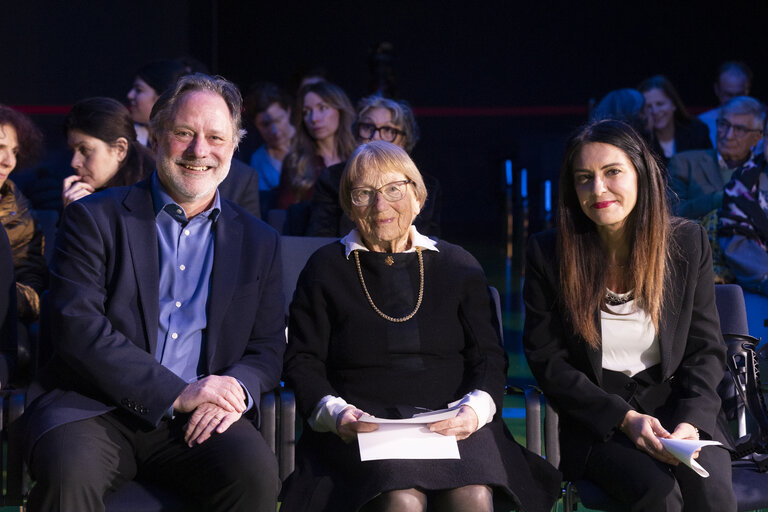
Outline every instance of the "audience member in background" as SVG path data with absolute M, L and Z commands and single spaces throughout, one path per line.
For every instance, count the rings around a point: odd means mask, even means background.
M 560 416 L 561 468 L 566 479 L 588 479 L 631 511 L 659 511 L 736 512 L 736 502 L 731 484 L 731 464 L 729 452 L 721 447 L 705 447 L 694 457 L 711 475 L 704 479 L 667 452 L 659 439 L 714 439 L 730 447 L 730 438 L 716 387 L 723 377 L 726 351 L 718 323 L 710 245 L 702 226 L 669 216 L 663 171 L 642 137 L 626 123 L 610 120 L 582 127 L 570 140 L 566 149 L 560 180 L 558 229 L 534 235 L 528 245 L 523 295 L 526 311 L 522 345 L 534 377 Z
M 190 67 L 180 60 L 175 59 L 171 60 L 162 60 L 154 61 L 144 65 L 137 70 L 132 87 L 127 94 L 128 107 L 135 124 L 137 139 L 143 145 L 148 146 L 148 125 L 152 108 L 161 94 L 175 83 L 177 79 L 191 71 Z
M 519 446 L 508 432 L 501 417 L 507 357 L 500 342 L 495 310 L 483 269 L 463 248 L 422 236 L 412 224 L 427 195 L 420 173 L 403 148 L 377 139 L 358 148 L 348 162 L 341 184 L 341 202 L 357 227 L 345 237 L 316 251 L 301 273 L 290 310 L 289 340 L 286 353 L 284 379 L 296 393 L 297 406 L 307 422 L 297 447 L 296 470 L 286 484 L 286 496 L 280 511 L 378 511 L 405 512 L 430 510 L 483 512 L 493 510 L 494 497 L 527 512 L 548 511 L 559 494 L 561 476 L 550 464 Z M 450 418 L 427 425 L 432 432 L 457 437 L 460 459 L 403 460 L 393 459 L 361 462 L 357 433 L 375 431 L 377 426 L 360 418 L 365 412 L 378 417 L 409 418 L 415 413 L 453 406 L 458 407 Z
M 625 88 L 611 91 L 607 93 L 593 109 L 589 112 L 589 121 L 592 122 L 608 119 L 620 120 L 626 122 L 632 126 L 642 134 L 650 136 L 651 128 L 649 125 L 649 120 L 645 115 L 644 108 L 645 98 L 637 89 Z
M 752 97 L 740 96 L 731 99 L 719 109 L 717 124 L 717 138 L 716 149 L 697 150 L 684 152 L 674 156 L 668 164 L 671 189 L 677 196 L 670 198 L 677 214 L 695 220 L 722 206 L 723 190 L 735 170 L 741 166 L 754 165 L 754 156 L 751 148 L 761 140 L 765 116 L 765 109 L 762 103 Z
M 718 117 L 719 108 L 729 100 L 737 96 L 748 96 L 752 85 L 752 71 L 746 64 L 736 61 L 729 61 L 724 63 L 719 67 L 716 80 L 714 83 L 714 92 L 720 102 L 718 107 L 700 114 L 698 118 L 707 125 L 712 145 L 716 145 L 717 138 L 716 121 Z
M 638 88 L 645 98 L 644 110 L 651 129 L 653 147 L 659 156 L 663 156 L 667 160 L 675 154 L 692 149 L 706 149 L 712 147 L 706 125 L 688 113 L 676 90 L 668 79 L 658 74 L 641 82 Z
M 137 137 L 143 145 L 147 146 L 150 142 L 147 138 L 147 125 L 153 107 L 159 96 L 165 91 L 173 86 L 179 78 L 193 72 L 199 72 L 208 73 L 204 65 L 192 58 L 186 57 L 178 59 L 155 61 L 141 67 L 138 71 L 132 88 L 127 95 L 132 117 L 136 123 Z M 260 218 L 259 181 L 258 175 L 251 167 L 237 159 L 233 158 L 231 164 L 230 171 L 225 180 L 219 185 L 219 191 L 223 196 L 249 211 L 253 215 Z
M 317 82 L 304 86 L 300 91 L 297 100 L 297 112 L 303 121 L 299 123 L 291 151 L 286 157 L 283 165 L 276 203 L 277 208 L 285 209 L 293 204 L 311 199 L 315 183 L 321 171 L 326 167 L 345 161 L 357 145 L 351 130 L 355 115 L 350 101 L 342 89 L 335 85 L 327 82 Z
M 764 126 L 763 153 L 736 170 L 724 190 L 719 218 L 720 223 L 718 240 L 726 263 L 740 285 L 746 289 L 768 296 L 768 168 L 766 161 L 768 146 L 768 134 Z
M 63 183 L 62 200 L 64 207 L 81 198 L 103 189 L 118 186 L 131 185 L 141 180 L 150 174 L 154 167 L 154 160 L 150 152 L 137 140 L 133 120 L 128 110 L 119 102 L 111 98 L 95 97 L 82 100 L 75 104 L 66 118 L 64 124 L 69 146 L 73 152 L 71 166 L 77 173 L 64 179 Z
M 18 164 L 28 164 L 39 155 L 42 147 L 42 135 L 29 118 L 25 115 L 4 105 L 0 105 L 0 220 L 10 242 L 15 270 L 18 317 L 25 325 L 37 320 L 40 309 L 39 295 L 46 288 L 48 279 L 48 270 L 44 254 L 44 242 L 42 233 L 35 220 L 28 201 L 8 177 Z M 22 337 L 26 333 L 25 329 L 18 332 Z M 0 385 L 6 384 L 0 380 Z
M 419 139 L 419 129 L 409 104 L 377 96 L 369 96 L 358 102 L 358 118 L 353 127 L 359 143 L 365 143 L 375 140 L 382 140 L 396 144 L 410 153 Z M 341 237 L 354 228 L 354 223 L 343 211 L 339 196 L 341 180 L 346 161 L 324 169 L 317 181 L 311 203 L 311 213 L 307 236 L 318 236 Z M 413 223 L 420 232 L 427 236 L 440 236 L 440 226 L 441 189 L 439 181 L 430 175 L 422 174 L 428 192 L 426 201 Z
M 5 230 L 0 230 L 0 388 L 5 388 L 10 380 L 15 363 L 17 353 L 16 346 L 17 329 L 16 290 L 14 275 L 14 264 L 10 244 Z
M 279 184 L 283 160 L 289 151 L 296 131 L 295 127 L 291 124 L 292 102 L 290 96 L 273 83 L 264 82 L 253 85 L 245 98 L 245 117 L 252 121 L 265 143 L 251 155 L 250 164 L 258 173 L 260 197 L 262 213 L 272 207 L 273 195 Z

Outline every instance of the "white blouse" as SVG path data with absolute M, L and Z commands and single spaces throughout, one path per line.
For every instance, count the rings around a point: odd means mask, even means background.
M 620 305 L 606 305 L 608 311 L 601 311 L 602 351 L 602 368 L 623 373 L 631 377 L 644 370 L 660 363 L 660 351 L 658 337 L 650 317 L 646 312 L 635 305 L 635 299 Z

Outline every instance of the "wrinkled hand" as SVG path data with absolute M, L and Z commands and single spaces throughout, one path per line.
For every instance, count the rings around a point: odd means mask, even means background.
M 669 438 L 670 434 L 661 424 L 657 418 L 631 410 L 626 413 L 624 420 L 621 422 L 621 431 L 635 444 L 638 449 L 647 453 L 659 461 L 672 465 L 679 465 L 679 460 L 664 450 L 663 445 L 656 437 Z
M 477 430 L 478 423 L 478 419 L 476 414 L 472 408 L 466 405 L 462 405 L 459 409 L 458 414 L 454 417 L 427 425 L 431 431 L 448 436 L 455 435 L 457 440 L 464 440 Z
M 78 175 L 73 175 L 63 179 L 62 194 L 62 201 L 64 207 L 77 200 L 88 195 L 92 194 L 95 190 L 90 184 L 83 182 L 81 177 Z
M 354 407 L 349 407 L 344 409 L 337 419 L 337 430 L 338 434 L 344 442 L 349 443 L 356 439 L 358 433 L 371 432 L 378 429 L 378 424 L 357 421 L 365 412 Z
M 214 432 L 221 434 L 225 431 L 243 415 L 238 412 L 229 412 L 214 404 L 207 402 L 197 407 L 189 419 L 184 428 L 185 432 L 184 440 L 187 445 L 191 447 L 197 444 L 201 444 L 211 437 Z
M 227 376 L 210 375 L 202 379 L 188 384 L 174 402 L 173 406 L 175 411 L 182 413 L 192 412 L 205 403 L 210 403 L 218 406 L 227 412 L 236 412 L 242 414 L 246 409 L 246 395 L 239 383 L 235 378 Z

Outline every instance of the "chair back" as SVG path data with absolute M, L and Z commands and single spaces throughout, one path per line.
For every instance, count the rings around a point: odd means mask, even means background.
M 744 335 L 749 334 L 745 300 L 744 295 L 740 286 L 732 284 L 715 285 L 716 305 L 720 321 L 721 331 L 724 334 Z
M 321 247 L 338 240 L 338 238 L 328 237 L 313 237 L 281 236 L 281 248 L 283 272 L 283 289 L 285 300 L 285 311 L 287 316 L 289 306 L 293 296 L 299 276 L 309 258 L 315 251 Z

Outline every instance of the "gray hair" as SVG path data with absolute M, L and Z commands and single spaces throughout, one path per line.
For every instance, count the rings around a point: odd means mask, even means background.
M 404 101 L 396 101 L 382 97 L 373 95 L 361 99 L 357 105 L 357 121 L 369 110 L 376 108 L 383 108 L 389 111 L 392 117 L 392 123 L 404 132 L 404 142 L 403 146 L 408 153 L 412 151 L 419 139 L 420 132 L 410 105 Z
M 723 118 L 726 114 L 749 115 L 753 116 L 755 122 L 753 128 L 758 129 L 762 129 L 765 121 L 766 115 L 765 107 L 761 102 L 754 98 L 747 96 L 738 96 L 731 99 L 721 106 L 718 114 L 718 118 Z
M 208 91 L 219 95 L 225 102 L 229 111 L 233 129 L 233 139 L 236 148 L 246 131 L 242 127 L 242 107 L 243 101 L 239 89 L 231 82 L 220 76 L 211 76 L 201 73 L 195 73 L 180 77 L 173 86 L 165 91 L 156 102 L 151 111 L 149 128 L 152 138 L 157 138 L 160 133 L 168 128 L 176 112 L 178 102 L 186 93 L 198 91 Z

